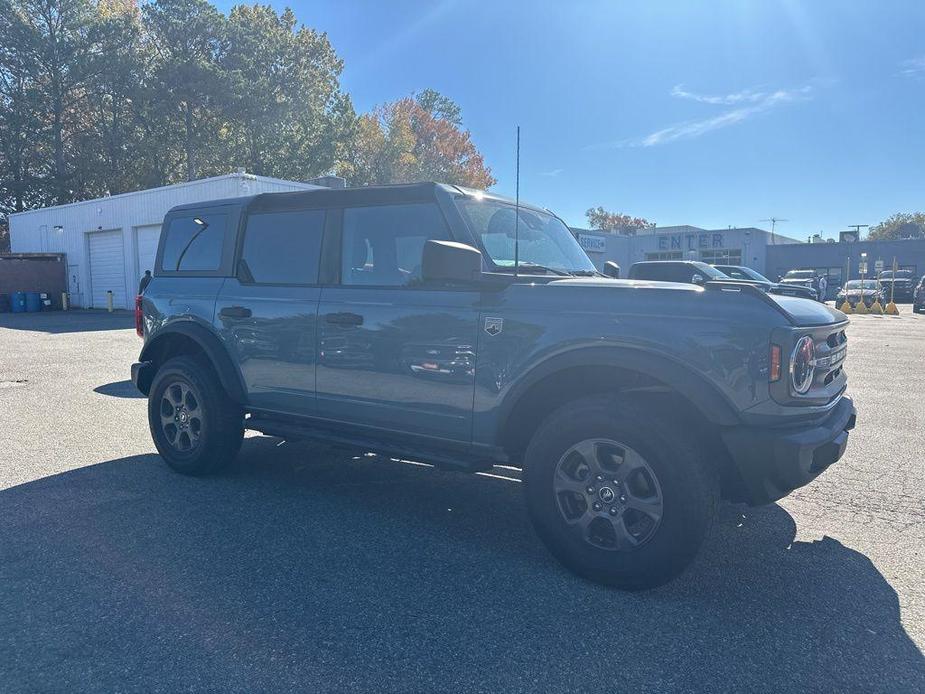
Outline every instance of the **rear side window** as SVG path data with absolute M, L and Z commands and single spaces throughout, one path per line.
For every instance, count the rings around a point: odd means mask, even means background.
M 344 209 L 342 243 L 342 284 L 350 285 L 406 286 L 415 284 L 421 279 L 421 263 L 424 245 L 427 240 L 449 240 L 449 233 L 439 208 L 434 203 L 421 203 Z
M 318 279 L 320 253 L 326 213 L 322 210 L 295 211 L 257 213 L 248 217 L 239 269 L 242 281 L 248 282 L 278 284 L 316 284 Z
M 161 269 L 165 271 L 215 271 L 220 268 L 228 215 L 215 213 L 172 218 L 164 235 Z

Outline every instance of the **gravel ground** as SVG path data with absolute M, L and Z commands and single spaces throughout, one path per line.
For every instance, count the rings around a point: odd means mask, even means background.
M 469 476 L 370 457 L 357 459 L 315 447 L 250 436 L 233 468 L 215 478 L 191 479 L 171 474 L 154 453 L 146 425 L 145 402 L 125 379 L 140 346 L 128 314 L 0 315 L 0 691 L 521 691 L 925 691 L 925 406 L 925 316 L 911 316 L 907 305 L 899 318 L 855 316 L 850 329 L 849 379 L 860 417 L 845 458 L 810 485 L 775 505 L 756 509 L 726 505 L 700 558 L 679 580 L 652 592 L 626 595 L 581 581 L 556 565 L 529 528 L 516 471 L 498 469 L 497 476 Z

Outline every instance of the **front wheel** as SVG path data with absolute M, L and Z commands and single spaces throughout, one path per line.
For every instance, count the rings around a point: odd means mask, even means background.
M 569 569 L 587 579 L 629 590 L 647 589 L 660 585 L 677 576 L 694 558 L 711 526 L 718 502 L 719 486 L 716 471 L 705 462 L 697 444 L 671 421 L 650 410 L 612 396 L 591 396 L 563 406 L 544 421 L 531 440 L 525 455 L 524 478 L 529 512 L 538 534 L 553 555 Z
M 241 409 L 229 400 L 209 363 L 192 357 L 182 356 L 168 361 L 159 368 L 152 383 L 148 403 L 149 426 L 157 450 L 170 467 L 181 474 L 202 475 L 218 471 L 235 457 L 243 441 L 243 415 Z

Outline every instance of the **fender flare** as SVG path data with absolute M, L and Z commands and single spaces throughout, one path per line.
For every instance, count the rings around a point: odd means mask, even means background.
M 694 405 L 709 422 L 723 426 L 733 426 L 741 423 L 736 408 L 728 398 L 705 377 L 684 364 L 665 355 L 631 347 L 609 346 L 605 347 L 578 347 L 550 356 L 535 366 L 522 377 L 503 399 L 500 409 L 500 425 L 496 431 L 496 436 L 502 436 L 511 415 L 530 389 L 545 378 L 568 368 L 593 366 L 610 367 L 637 372 L 651 377 L 674 389 Z
M 192 340 L 197 343 L 213 366 L 225 391 L 234 402 L 243 405 L 247 403 L 246 391 L 241 373 L 232 360 L 225 345 L 215 333 L 199 324 L 191 321 L 183 321 L 169 324 L 157 332 L 153 339 L 146 343 L 139 358 L 141 362 L 151 361 L 156 352 L 165 341 L 178 335 Z

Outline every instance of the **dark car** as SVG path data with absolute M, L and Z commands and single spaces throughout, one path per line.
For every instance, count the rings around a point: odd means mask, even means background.
M 464 472 L 488 471 L 495 465 L 520 468 L 527 510 L 541 540 L 564 565 L 586 578 L 632 590 L 658 585 L 678 574 L 693 559 L 711 526 L 720 498 L 765 505 L 808 483 L 841 457 L 856 419 L 844 367 L 847 318 L 837 310 L 802 299 L 768 294 L 701 264 L 640 264 L 635 275 L 656 268 L 662 278 L 703 284 L 614 279 L 600 275 L 562 220 L 544 209 L 479 191 L 433 183 L 269 194 L 179 206 L 164 218 L 152 281 L 136 301 L 136 330 L 145 339 L 131 379 L 148 399 L 147 418 L 154 444 L 170 468 L 187 475 L 213 474 L 236 457 L 247 429 L 292 441 L 323 441 L 359 454 L 370 452 Z M 333 523 L 330 541 L 349 553 L 354 538 L 338 536 Z M 391 493 L 375 483 L 356 497 Z M 489 491 L 500 502 L 511 503 L 510 494 Z M 219 482 L 210 495 L 229 487 Z
M 877 280 L 872 279 L 868 280 L 852 280 L 846 283 L 839 291 L 836 297 L 836 306 L 842 305 L 846 300 L 853 307 L 857 306 L 861 301 L 869 308 L 876 300 L 883 304 L 885 303 L 882 289 Z
M 788 271 L 780 280 L 779 284 L 782 289 L 798 288 L 802 288 L 811 292 L 813 298 L 818 298 L 817 284 L 818 278 L 817 273 L 813 270 L 801 269 Z
M 916 286 L 915 279 L 912 272 L 908 270 L 885 270 L 880 273 L 878 277 L 883 293 L 883 297 L 888 301 L 893 300 L 897 302 L 907 302 L 912 301 Z
M 913 312 L 925 312 L 925 275 L 923 275 L 920 280 L 915 290 L 913 301 Z
M 797 284 L 785 284 L 775 283 L 751 268 L 743 266 L 723 265 L 714 265 L 714 267 L 733 279 L 752 283 L 771 293 L 789 296 L 795 296 L 815 300 L 818 296 L 814 289 Z
M 628 279 L 661 281 L 703 285 L 706 281 L 720 280 L 729 280 L 729 277 L 709 264 L 697 261 L 642 261 L 633 264 L 629 269 Z

